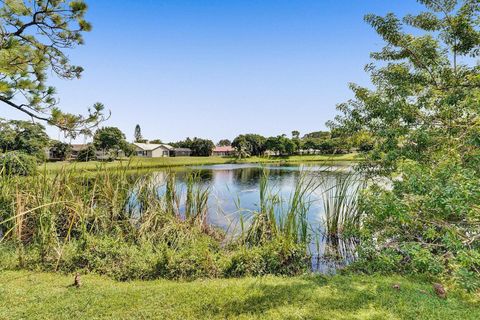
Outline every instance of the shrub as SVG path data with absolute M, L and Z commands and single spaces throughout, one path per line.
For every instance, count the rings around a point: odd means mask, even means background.
M 77 157 L 77 161 L 86 162 L 96 160 L 96 150 L 94 146 L 90 144 L 84 149 L 80 150 Z
M 377 186 L 371 187 L 361 199 L 360 207 L 366 214 L 362 232 L 363 239 L 359 253 L 359 260 L 354 267 L 365 272 L 379 272 L 421 273 L 434 276 L 456 274 L 456 281 L 469 290 L 480 282 L 480 242 L 478 236 L 478 224 L 480 196 L 480 180 L 475 170 L 466 168 L 460 161 L 449 157 L 437 162 L 436 166 L 421 165 L 417 162 L 406 162 L 400 166 L 403 173 L 402 178 L 394 181 L 392 190 Z
M 51 149 L 52 155 L 54 159 L 62 160 L 66 160 L 70 155 L 72 150 L 72 146 L 70 144 L 59 141 L 56 141 L 52 144 Z
M 243 246 L 232 252 L 228 260 L 224 269 L 224 275 L 228 277 L 257 276 L 269 274 L 278 275 L 287 275 L 291 276 L 300 274 L 306 272 L 310 267 L 310 258 L 303 245 L 300 245 L 277 239 L 262 245 L 248 248 Z
M 25 176 L 30 175 L 36 172 L 37 166 L 37 161 L 35 157 L 26 154 L 21 152 L 16 151 L 12 151 L 4 154 L 0 156 L 0 161 L 3 171 L 8 175 L 18 175 Z

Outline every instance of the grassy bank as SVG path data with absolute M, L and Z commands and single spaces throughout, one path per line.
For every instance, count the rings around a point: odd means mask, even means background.
M 82 285 L 79 289 L 71 286 L 74 277 L 55 274 L 9 271 L 0 273 L 0 319 L 205 319 L 465 319 L 480 319 L 480 307 L 478 297 L 468 296 L 460 292 L 451 292 L 445 301 L 434 296 L 430 283 L 411 278 L 374 276 L 336 276 L 331 278 L 315 277 L 280 278 L 274 277 L 213 280 L 186 282 L 162 281 L 139 281 L 122 283 L 92 275 L 82 276 Z M 400 290 L 393 289 L 392 284 L 400 284 Z
M 291 163 L 314 162 L 343 161 L 354 161 L 358 160 L 358 154 L 348 154 L 344 155 L 311 155 L 283 157 L 254 157 L 238 160 L 240 159 L 225 157 L 179 157 L 157 158 L 133 158 L 128 160 L 109 162 L 99 162 L 95 161 L 89 162 L 53 162 L 40 166 L 49 171 L 57 171 L 63 168 L 75 168 L 81 170 L 96 170 L 100 165 L 103 168 L 116 168 L 128 165 L 130 169 L 144 169 L 183 166 L 224 164 L 233 163 Z

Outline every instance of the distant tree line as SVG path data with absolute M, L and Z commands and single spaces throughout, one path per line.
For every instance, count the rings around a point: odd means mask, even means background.
M 353 149 L 365 152 L 373 149 L 373 140 L 368 132 L 361 132 L 346 137 L 334 132 L 324 131 L 312 132 L 301 136 L 299 131 L 292 131 L 291 136 L 283 135 L 267 137 L 257 134 L 241 134 L 232 141 L 225 139 L 218 141 L 217 146 L 231 146 L 236 149 L 236 156 L 241 157 L 270 155 L 286 156 L 297 154 L 319 153 L 324 154 L 341 154 L 349 152 Z M 0 119 L 0 153 L 4 155 L 9 152 L 22 153 L 22 158 L 31 157 L 33 161 L 39 162 L 44 161 L 49 157 L 58 160 L 64 160 L 69 159 L 72 152 L 72 146 L 68 143 L 49 139 L 44 127 L 40 124 L 27 121 L 13 120 L 9 121 Z M 133 144 L 127 142 L 125 134 L 117 127 L 101 127 L 94 132 L 92 142 L 77 153 L 77 161 L 85 161 L 96 160 L 99 152 L 102 156 L 102 160 L 112 160 L 117 158 L 121 155 L 130 156 L 136 152 Z M 194 137 L 169 144 L 174 147 L 191 149 L 191 156 L 211 156 L 216 145 L 209 139 Z M 148 142 L 141 134 L 141 127 L 137 125 L 134 132 L 134 141 L 144 143 Z M 158 144 L 163 143 L 159 138 L 149 142 Z M 7 157 L 13 159 L 18 157 Z
M 328 131 L 319 131 L 306 134 L 301 138 L 299 131 L 292 131 L 291 139 L 285 135 L 286 134 L 267 138 L 258 134 L 243 134 L 236 137 L 231 144 L 238 152 L 236 153 L 253 156 L 259 156 L 263 155 L 267 152 L 271 152 L 275 155 L 282 155 L 287 156 L 301 153 L 304 154 L 309 153 L 334 154 L 342 154 L 350 152 L 354 149 L 360 151 L 367 151 L 373 149 L 373 141 L 366 131 L 353 136 L 345 136 Z
M 172 143 L 170 145 L 177 148 L 187 148 L 192 150 L 191 156 L 210 156 L 215 148 L 215 144 L 211 140 L 194 137 L 193 139 L 187 138 L 185 140 Z

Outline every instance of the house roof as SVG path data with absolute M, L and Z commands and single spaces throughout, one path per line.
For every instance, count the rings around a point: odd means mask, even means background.
M 236 150 L 233 147 L 229 146 L 218 146 L 214 148 L 213 152 L 232 152 Z
M 88 144 L 71 144 L 72 150 L 73 151 L 80 151 L 88 147 Z
M 173 147 L 169 145 L 163 144 L 159 144 L 141 143 L 133 143 L 135 146 L 143 150 L 147 151 L 151 151 L 155 150 L 159 148 L 163 148 L 169 150 L 173 150 Z

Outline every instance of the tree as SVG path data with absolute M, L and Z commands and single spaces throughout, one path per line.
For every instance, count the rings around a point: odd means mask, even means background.
M 217 146 L 231 146 L 232 143 L 231 142 L 229 139 L 224 139 L 220 140 L 217 144 Z
M 97 130 L 93 138 L 93 143 L 96 149 L 101 150 L 105 152 L 112 151 L 116 152 L 120 150 L 126 150 L 128 144 L 126 140 L 125 141 L 125 136 L 123 132 L 119 129 L 115 127 L 104 127 Z
M 265 143 L 265 147 L 268 151 L 269 150 L 276 152 L 280 155 L 284 153 L 285 153 L 285 147 L 283 143 L 282 142 L 282 137 L 280 136 L 276 136 L 278 137 L 268 137 Z
M 292 136 L 292 139 L 299 139 L 300 137 L 300 132 L 296 130 L 295 130 L 291 132 Z
M 103 105 L 99 103 L 94 104 L 86 116 L 62 112 L 58 106 L 58 101 L 55 97 L 55 88 L 47 85 L 47 74 L 51 71 L 63 79 L 70 79 L 79 78 L 84 68 L 71 64 L 65 50 L 83 44 L 83 33 L 91 30 L 91 26 L 84 18 L 87 8 L 86 4 L 82 1 L 70 0 L 35 0 L 29 1 L 11 0 L 2 2 L 0 10 L 0 68 L 2 76 L 0 80 L 0 102 L 21 112 L 34 119 L 44 121 L 48 124 L 56 126 L 72 137 L 80 133 L 89 133 L 91 129 L 106 118 Z
M 93 144 L 89 144 L 87 147 L 79 151 L 77 158 L 77 161 L 84 162 L 86 162 L 96 160 L 96 151 L 97 151 L 94 145 Z
M 371 90 L 352 84 L 351 88 L 356 98 L 339 105 L 338 109 L 341 113 L 329 126 L 334 130 L 340 130 L 347 136 L 363 131 L 369 132 L 377 143 L 375 148 L 369 153 L 370 159 L 375 161 L 375 168 L 380 163 L 385 174 L 396 170 L 399 162 L 407 159 L 423 162 L 431 161 L 433 154 L 440 146 L 459 145 L 456 140 L 468 141 L 465 137 L 472 135 L 477 128 L 478 109 L 475 103 L 480 85 L 479 69 L 477 65 L 459 64 L 461 57 L 477 57 L 480 52 L 480 39 L 479 24 L 477 20 L 479 4 L 475 1 L 465 0 L 457 7 L 458 1 L 443 1 L 421 0 L 429 11 L 416 15 L 408 15 L 401 20 L 393 14 L 382 17 L 368 14 L 365 19 L 385 41 L 386 45 L 380 52 L 372 53 L 372 59 L 388 62 L 379 66 L 372 63 L 368 67 L 375 89 Z M 424 33 L 417 36 L 403 32 L 404 25 L 415 28 Z
M 303 143 L 303 149 L 307 149 L 307 150 L 311 149 L 314 150 L 319 149 L 318 144 L 318 143 L 317 139 L 313 139 L 309 138 L 310 139 L 306 139 Z
M 13 151 L 19 151 L 36 157 L 41 160 L 45 160 L 45 151 L 49 143 L 49 138 L 45 131 L 45 128 L 39 124 L 26 121 L 22 121 L 16 120 L 8 121 L 0 119 L 0 149 L 2 152 Z
M 280 155 L 292 155 L 298 150 L 297 145 L 294 141 L 288 138 L 284 135 L 279 136 L 275 137 L 270 137 L 266 140 L 265 145 L 266 150 L 271 150 L 276 152 Z
M 173 146 L 179 148 L 188 148 L 192 150 L 192 156 L 210 156 L 215 148 L 215 144 L 211 140 L 194 137 L 193 140 L 187 137 L 184 141 L 180 141 L 173 143 L 169 144 Z
M 420 0 L 427 10 L 417 15 L 408 15 L 401 19 L 392 13 L 385 16 L 367 15 L 365 19 L 386 42 L 381 52 L 372 53 L 371 57 L 381 63 L 371 63 L 366 69 L 371 75 L 373 89 L 351 85 L 355 98 L 337 107 L 341 113 L 329 126 L 337 132 L 349 136 L 367 131 L 374 143 L 360 169 L 373 176 L 385 176 L 380 184 L 372 183 L 361 199 L 360 210 L 364 215 L 359 266 L 363 271 L 389 271 L 440 274 L 451 276 L 472 290 L 480 288 L 480 275 L 478 259 L 480 249 L 479 212 L 480 192 L 480 68 L 473 60 L 480 55 L 480 2 L 475 0 L 453 1 Z M 414 27 L 414 34 L 406 33 Z
M 155 140 L 151 140 L 150 143 L 155 144 L 161 144 L 163 143 L 161 139 L 153 139 Z M 145 142 L 148 140 L 144 140 Z
M 50 149 L 53 154 L 53 158 L 61 160 L 67 160 L 70 155 L 72 150 L 72 146 L 70 144 L 59 141 L 54 141 L 51 145 L 51 149 Z
M 215 149 L 215 144 L 210 140 L 206 139 L 194 138 L 191 145 L 190 149 L 192 150 L 192 155 L 197 156 L 209 156 L 212 154 L 214 147 Z
M 255 156 L 259 156 L 263 154 L 266 150 L 265 146 L 266 138 L 260 135 L 256 134 L 247 134 L 243 135 L 240 135 L 234 139 L 232 143 L 232 147 L 236 148 L 238 151 L 242 149 L 247 151 L 249 155 Z
M 141 133 L 141 128 L 139 124 L 138 123 L 135 127 L 134 136 L 134 142 L 138 143 L 142 143 L 145 142 Z
M 328 131 L 318 131 L 314 132 L 308 133 L 303 136 L 303 139 L 313 138 L 318 139 L 327 139 L 331 138 L 331 133 Z

